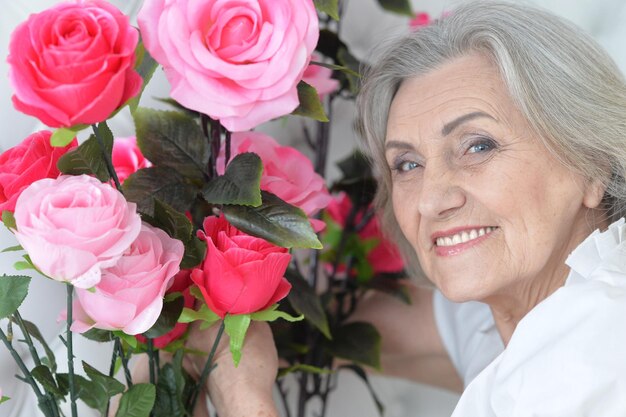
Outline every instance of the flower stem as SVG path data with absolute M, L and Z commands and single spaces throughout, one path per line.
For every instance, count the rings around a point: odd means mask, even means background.
M 217 160 L 219 155 L 221 144 L 221 133 L 222 127 L 219 121 L 215 120 L 209 118 L 211 128 L 210 133 L 209 141 L 211 152 L 210 162 L 211 170 L 211 174 L 212 178 L 217 177 Z
M 195 386 L 190 398 L 190 406 L 188 410 L 191 415 L 193 415 L 193 411 L 195 407 L 200 391 L 205 384 L 209 374 L 215 366 L 212 365 L 213 359 L 222 336 L 224 331 L 225 327 L 224 321 L 222 321 L 219 328 L 218 333 L 211 349 L 197 385 Z
M 147 337 L 147 352 L 149 359 L 149 378 L 150 383 L 156 385 L 156 377 L 155 368 L 156 364 L 155 359 L 155 353 L 153 339 Z
M 2 329 L 0 329 L 0 338 L 20 369 L 24 376 L 23 380 L 25 380 L 32 388 L 37 398 L 40 405 L 47 404 L 47 407 L 43 407 L 42 410 L 46 416 L 55 416 L 50 403 L 42 393 L 32 375 L 6 335 Z M 48 408 L 45 411 L 43 408 Z
M 111 362 L 109 372 L 109 377 L 113 377 L 115 373 L 115 369 L 117 361 L 118 355 L 117 347 L 114 345 L 111 356 Z M 110 405 L 110 398 L 109 398 L 104 416 L 106 416 L 105 417 L 109 415 Z
M 67 284 L 67 314 L 66 333 L 67 343 L 66 341 L 68 364 L 68 375 L 72 417 L 77 417 L 76 395 L 76 391 L 74 377 L 74 362 L 72 338 L 71 325 L 73 320 L 72 317 L 72 309 L 73 305 L 72 301 L 73 295 L 73 287 L 69 284 Z
M 121 359 L 127 386 L 129 388 L 133 386 L 130 370 L 128 366 L 128 359 L 125 354 L 122 345 L 120 338 L 116 338 L 114 350 L 115 348 L 118 352 L 118 354 Z
M 99 132 L 98 128 L 94 123 L 92 127 L 92 131 L 93 130 L 103 156 L 107 170 L 109 174 L 114 181 L 117 190 L 121 193 L 123 193 L 121 185 L 118 177 L 113 165 L 111 157 L 106 150 L 106 148 L 102 137 Z
M 227 130 L 226 129 L 225 140 L 225 155 L 224 170 L 226 170 L 226 166 L 227 166 L 231 156 L 231 132 Z
M 27 344 L 36 366 L 41 366 L 41 361 L 37 351 L 35 347 L 30 334 L 27 329 L 22 317 L 18 310 L 13 315 L 22 332 L 25 340 Z
M 156 373 L 155 369 L 156 365 L 155 356 L 154 343 L 152 338 L 147 338 L 147 352 L 149 359 L 149 382 L 156 387 L 157 382 L 156 379 Z M 150 413 L 150 417 L 154 417 L 154 413 L 151 409 Z

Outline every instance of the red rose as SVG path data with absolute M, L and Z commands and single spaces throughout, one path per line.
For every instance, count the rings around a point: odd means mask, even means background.
M 0 214 L 3 210 L 14 211 L 17 199 L 23 190 L 35 181 L 45 178 L 57 178 L 60 174 L 57 165 L 59 158 L 71 149 L 77 147 L 77 142 L 75 138 L 67 147 L 52 147 L 50 143 L 51 131 L 40 131 L 29 136 L 18 145 L 0 154 Z
M 225 218 L 209 216 L 205 220 L 203 226 L 205 232 L 199 231 L 199 237 L 207 242 L 208 247 L 206 257 L 201 267 L 193 270 L 192 279 L 201 291 L 209 308 L 222 318 L 227 314 L 246 314 L 264 310 L 285 297 L 291 289 L 289 282 L 283 277 L 290 260 L 290 255 L 286 249 L 274 245 L 262 239 L 245 234 L 228 223 Z
M 136 46 L 138 42 L 138 31 L 130 25 L 128 17 L 104 0 L 86 0 L 58 4 L 40 13 L 32 15 L 13 32 L 9 47 L 9 78 L 14 90 L 13 103 L 17 110 L 36 117 L 50 127 L 67 127 L 80 124 L 93 124 L 107 119 L 114 111 L 139 92 L 142 82 L 141 78 L 134 68 Z
M 401 256 L 395 244 L 384 238 L 380 229 L 378 219 L 374 216 L 358 234 L 362 240 L 375 239 L 380 243 L 367 254 L 367 260 L 372 267 L 375 273 L 391 273 L 403 271 L 404 264 Z M 326 207 L 327 212 L 332 219 L 340 225 L 344 227 L 346 219 L 352 208 L 352 203 L 347 194 L 342 193 Z M 358 215 L 355 220 L 355 224 L 360 223 L 362 216 Z

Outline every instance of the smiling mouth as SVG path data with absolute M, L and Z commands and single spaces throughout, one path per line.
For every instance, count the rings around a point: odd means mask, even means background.
M 481 237 L 489 234 L 498 228 L 496 227 L 482 227 L 480 228 L 466 230 L 456 233 L 452 235 L 443 237 L 439 237 L 435 239 L 435 245 L 439 247 L 448 247 L 453 246 L 464 243 L 470 242 Z

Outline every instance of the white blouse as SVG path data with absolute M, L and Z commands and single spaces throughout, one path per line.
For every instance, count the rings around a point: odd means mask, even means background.
M 605 233 L 594 231 L 565 261 L 571 270 L 565 284 L 533 309 L 520 321 L 506 349 L 470 383 L 464 392 L 452 417 L 580 417 L 585 416 L 626 417 L 626 227 L 623 219 L 611 225 Z

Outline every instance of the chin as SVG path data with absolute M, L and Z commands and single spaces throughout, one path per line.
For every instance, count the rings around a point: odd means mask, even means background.
M 459 303 L 471 301 L 479 301 L 485 298 L 489 294 L 486 294 L 484 286 L 479 284 L 479 280 L 474 277 L 464 275 L 466 276 L 435 280 L 432 281 L 442 294 L 449 300 L 453 302 Z

